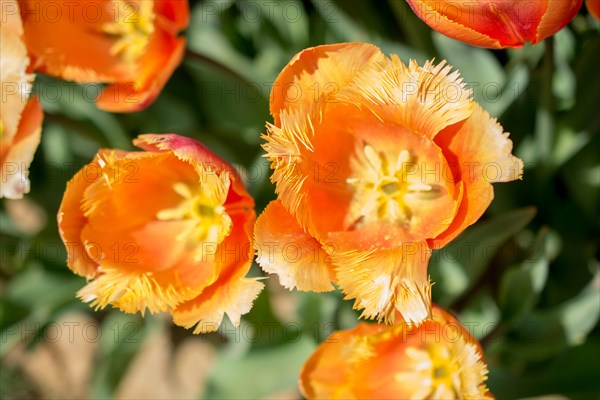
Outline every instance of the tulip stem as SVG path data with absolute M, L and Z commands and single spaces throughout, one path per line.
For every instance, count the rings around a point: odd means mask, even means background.
M 540 70 L 540 86 L 538 106 L 536 113 L 535 128 L 535 140 L 538 150 L 538 162 L 547 166 L 550 162 L 555 125 L 554 122 L 554 102 L 553 85 L 554 63 L 554 40 L 552 35 L 544 41 L 545 47 L 545 51 Z
M 186 49 L 185 59 L 192 60 L 197 63 L 207 65 L 235 79 L 243 82 L 247 82 L 247 79 L 232 69 L 221 63 L 211 58 L 201 54 L 195 52 L 189 49 Z

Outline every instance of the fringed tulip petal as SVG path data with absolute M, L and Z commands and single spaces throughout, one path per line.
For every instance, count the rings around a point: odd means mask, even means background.
M 2 98 L 2 106 L 0 110 L 0 163 L 1 175 L 0 198 L 21 199 L 24 194 L 29 192 L 30 186 L 28 178 L 28 169 L 40 140 L 43 113 L 37 98 L 28 99 L 31 91 L 34 75 L 28 73 L 29 60 L 23 37 L 23 28 L 19 12 L 19 5 L 16 1 L 8 0 L 2 2 L 2 23 L 0 27 L 0 94 Z
M 321 292 L 333 290 L 333 269 L 328 255 L 317 240 L 305 233 L 290 213 L 285 210 L 280 201 L 276 200 L 269 204 L 257 220 L 255 230 L 255 246 L 257 250 L 257 262 L 265 272 L 277 274 L 282 285 L 288 289 L 299 288 L 297 290 Z
M 197 296 L 189 301 L 182 304 L 172 311 L 175 324 L 190 328 L 195 326 L 194 333 L 203 333 L 216 331 L 220 325 L 225 313 L 235 326 L 239 325 L 241 315 L 245 314 L 250 311 L 253 302 L 261 291 L 264 285 L 256 279 L 245 277 L 250 267 L 254 252 L 251 239 L 254 222 L 254 210 L 248 210 L 246 215 L 240 213 L 233 218 L 234 231 L 215 249 L 207 248 L 207 253 L 214 253 L 217 264 L 221 267 L 217 280 L 205 289 Z
M 381 324 L 375 324 L 359 323 L 353 330 L 337 331 L 327 338 L 317 349 L 305 363 L 302 369 L 299 381 L 299 386 L 303 395 L 308 399 L 352 399 L 356 398 L 348 381 L 357 362 L 371 358 L 373 354 L 368 341 L 364 339 L 370 335 L 374 335 L 386 330 L 386 326 Z
M 280 112 L 288 108 L 305 107 L 309 108 L 313 105 L 335 103 L 335 95 L 353 80 L 357 72 L 369 65 L 385 57 L 378 48 L 372 45 L 359 43 L 345 43 L 339 44 L 309 48 L 296 55 L 283 70 L 274 82 L 271 94 L 270 110 L 278 126 Z
M 113 306 L 127 313 L 145 312 L 146 309 L 151 313 L 164 312 L 193 297 L 197 292 L 190 288 L 169 282 L 172 278 L 163 273 L 157 274 L 134 271 L 125 271 L 119 268 L 104 267 L 101 274 L 90 282 L 76 294 L 80 299 L 96 309 L 102 309 L 109 305 Z
M 305 364 L 300 374 L 300 389 L 304 396 L 309 400 L 322 398 L 335 399 L 431 399 L 435 400 L 468 399 L 493 399 L 486 386 L 487 370 L 481 348 L 467 330 L 452 315 L 437 307 L 433 307 L 433 316 L 417 328 L 400 322 L 394 326 L 372 325 L 361 323 L 349 330 L 336 332 L 323 342 Z
M 436 65 L 430 60 L 421 67 L 413 59 L 406 67 L 397 56 L 392 55 L 391 59 L 386 59 L 376 64 L 372 64 L 361 71 L 347 88 L 339 97 L 348 101 L 369 109 L 382 120 L 395 122 L 417 134 L 433 139 L 437 133 L 447 126 L 468 118 L 471 113 L 473 102 L 471 98 L 472 90 L 468 89 L 457 71 L 451 72 L 453 68 L 444 61 Z
M 275 122 L 267 125 L 264 148 L 273 170 L 272 178 L 282 210 L 279 219 L 269 208 L 261 225 L 261 240 L 267 240 L 264 225 L 279 235 L 290 232 L 302 239 L 307 248 L 318 248 L 317 244 L 328 253 L 336 273 L 334 284 L 339 285 L 349 299 L 356 299 L 355 307 L 364 309 L 363 316 L 392 322 L 397 309 L 411 323 L 417 325 L 429 315 L 430 291 L 427 268 L 430 246 L 439 244 L 435 239 L 454 236 L 480 216 L 488 205 L 493 192 L 489 183 L 519 179 L 523 163 L 511 155 L 512 145 L 498 124 L 477 106 L 459 74 L 443 61 L 436 66 L 431 61 L 420 67 L 413 61 L 406 65 L 397 57 L 385 58 L 371 47 L 350 43 L 308 49 L 296 56 L 280 75 L 281 82 L 298 82 L 309 78 L 320 82 L 327 77 L 340 87 L 333 103 L 322 101 L 314 102 L 286 103 L 274 87 L 271 105 Z M 277 272 L 283 285 L 290 288 L 297 287 L 315 265 L 295 265 L 279 256 L 260 264 L 266 272 Z M 481 166 L 496 162 L 501 173 L 492 179 L 484 179 Z M 466 168 L 479 164 L 478 174 L 467 182 Z M 317 281 L 325 281 L 325 271 L 320 268 L 313 272 Z M 512 162 L 518 173 L 511 175 L 505 170 Z M 418 248 L 418 256 L 407 251 L 408 245 Z M 335 60 L 341 66 L 336 70 L 329 64 Z
M 179 323 L 188 327 L 207 318 L 218 327 L 225 311 L 234 322 L 248 310 L 263 284 L 244 277 L 251 266 L 252 242 L 252 227 L 255 221 L 254 204 L 232 167 L 194 140 L 173 135 L 144 135 L 134 141 L 146 152 L 126 152 L 118 150 L 100 150 L 94 160 L 69 183 L 59 211 L 59 228 L 69 256 L 69 267 L 76 273 L 91 279 L 77 295 L 96 309 L 111 305 L 129 313 L 142 312 L 171 312 Z
M 431 286 L 427 272 L 427 266 L 430 255 L 425 241 L 414 243 L 406 243 L 400 248 L 367 251 L 361 250 L 347 250 L 348 247 L 359 247 L 358 242 L 351 246 L 352 242 L 344 239 L 343 235 L 332 235 L 332 243 L 336 243 L 335 250 L 331 252 L 330 257 L 335 261 L 337 283 L 345 295 L 345 299 L 355 299 L 354 309 L 363 310 L 361 317 L 376 319 L 392 324 L 395 320 L 397 311 L 408 324 L 418 324 L 431 315 Z
M 480 106 L 476 104 L 472 117 L 465 121 L 450 127 L 445 130 L 436 137 L 436 142 L 444 151 L 449 162 L 454 168 L 455 173 L 461 177 L 455 180 L 462 182 L 464 189 L 464 194 L 457 215 L 448 229 L 433 240 L 434 248 L 440 248 L 449 242 L 469 226 L 479 219 L 493 199 L 493 189 L 490 183 L 497 182 L 506 182 L 522 178 L 523 170 L 523 162 L 512 155 L 512 142 L 495 119 L 490 117 Z
M 225 283 L 221 282 L 218 286 L 214 286 L 210 287 L 198 297 L 187 302 L 173 310 L 173 317 L 174 323 L 189 329 L 194 328 L 194 334 L 213 332 L 217 330 L 226 314 L 234 326 L 239 326 L 241 316 L 247 313 L 251 310 L 253 302 L 262 290 L 264 285 L 256 280 L 248 278 L 237 278 Z

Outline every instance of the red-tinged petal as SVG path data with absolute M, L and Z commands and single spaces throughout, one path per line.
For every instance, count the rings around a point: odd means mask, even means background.
M 84 3 L 63 1 L 49 2 L 34 0 L 21 0 L 20 4 L 24 27 L 25 41 L 32 60 L 32 69 L 69 80 L 80 82 L 111 82 L 131 78 L 134 72 L 132 64 L 121 59 L 119 55 L 111 51 L 115 42 L 114 38 L 104 32 L 102 27 L 128 16 L 120 16 L 114 2 L 103 0 L 89 0 Z
M 23 194 L 29 192 L 28 168 L 33 159 L 35 151 L 40 142 L 43 116 L 43 112 L 38 100 L 34 97 L 29 100 L 22 112 L 17 131 L 11 142 L 6 143 L 2 140 L 0 153 L 1 171 L 1 176 L 2 182 L 0 192 L 0 197 L 4 197 L 14 199 L 22 198 Z
M 236 327 L 239 323 L 241 316 L 250 311 L 253 302 L 260 292 L 264 285 L 255 279 L 245 277 L 251 265 L 253 252 L 251 240 L 252 230 L 255 220 L 254 211 L 250 210 L 247 214 L 239 214 L 232 216 L 234 229 L 231 233 L 217 248 L 215 258 L 220 266 L 220 272 L 216 281 L 206 288 L 196 297 L 176 307 L 172 312 L 174 323 L 187 328 L 195 327 L 194 333 L 203 333 L 216 331 L 220 325 L 225 313 Z
M 345 295 L 345 299 L 355 299 L 354 309 L 363 309 L 361 317 L 373 318 L 393 324 L 398 311 L 408 324 L 418 325 L 431 315 L 431 286 L 427 273 L 427 268 L 430 252 L 425 241 L 415 242 L 406 242 L 395 248 L 379 250 L 361 250 L 362 243 L 347 233 L 330 234 L 332 246 L 328 249 L 331 259 L 336 268 L 336 282 Z
M 586 6 L 591 15 L 593 15 L 596 19 L 600 20 L 600 0 L 586 0 Z
M 157 29 L 154 34 L 150 37 L 148 45 L 144 54 L 139 61 L 139 68 L 133 81 L 120 81 L 110 85 L 101 93 L 97 100 L 98 107 L 104 110 L 112 112 L 130 112 L 142 110 L 149 106 L 156 98 L 182 60 L 185 48 L 185 39 L 176 37 L 167 32 Z
M 280 112 L 287 108 L 305 107 L 310 108 L 315 104 L 322 103 L 336 102 L 335 96 L 343 87 L 350 83 L 358 71 L 370 64 L 384 58 L 383 53 L 376 47 L 370 44 L 352 43 L 341 43 L 343 44 L 324 45 L 306 49 L 295 55 L 275 80 L 271 93 L 270 110 L 274 118 L 275 125 L 279 125 Z
M 186 29 L 189 23 L 189 9 L 188 0 L 155 0 L 154 5 L 154 10 L 157 17 L 165 19 L 173 29 L 174 34 Z M 161 24 L 161 26 L 166 29 L 167 22 Z
M 247 192 L 240 177 L 232 166 L 217 156 L 202 144 L 195 140 L 190 138 L 174 134 L 146 134 L 138 136 L 134 141 L 134 145 L 147 151 L 160 152 L 171 151 L 180 159 L 193 165 L 199 174 L 201 182 L 208 178 L 202 174 L 220 173 L 222 171 L 227 171 L 231 180 L 231 186 L 234 191 L 230 191 L 226 202 L 226 206 L 231 207 L 254 207 L 254 202 Z M 201 163 L 205 168 L 198 168 Z
M 463 196 L 457 214 L 449 228 L 431 242 L 432 248 L 440 248 L 449 242 L 469 226 L 479 219 L 489 205 L 493 197 L 492 182 L 506 182 L 521 178 L 523 171 L 523 161 L 511 155 L 512 147 L 512 142 L 497 121 L 489 116 L 480 106 L 476 104 L 473 114 L 468 120 L 447 128 L 436 137 L 435 141 L 443 151 L 449 163 L 461 177 L 455 179 L 463 183 Z
M 543 14 L 543 15 L 537 29 L 536 39 L 533 43 L 538 43 L 546 38 L 555 34 L 570 22 L 578 12 L 582 5 L 583 0 L 547 0 L 547 12 Z
M 465 4 L 466 10 L 457 3 L 449 4 L 444 0 L 406 0 L 417 16 L 426 23 L 433 29 L 449 37 L 477 46 L 498 49 L 504 47 L 500 40 L 496 38 L 493 31 L 485 33 L 474 28 L 470 25 L 475 19 L 482 20 L 481 24 L 484 25 L 488 20 L 482 18 L 481 12 L 476 12 L 477 8 L 473 9 L 473 6 L 478 7 L 479 3 Z M 464 16 L 467 21 L 457 20 L 451 19 L 450 16 L 458 17 Z M 444 13 L 451 6 L 452 13 L 449 16 Z
M 535 44 L 555 33 L 572 20 L 581 6 L 583 0 L 542 0 L 535 2 L 494 0 L 482 2 L 470 2 L 459 3 L 446 0 L 408 0 L 415 13 L 432 28 L 450 37 L 476 46 L 496 48 L 514 47 L 518 48 L 529 42 Z
M 144 134 L 138 136 L 133 142 L 135 146 L 150 152 L 164 152 L 171 151 L 180 159 L 187 162 L 194 162 L 207 164 L 216 171 L 226 170 L 230 169 L 228 164 L 213 153 L 205 146 L 201 143 L 191 138 L 174 134 Z
M 308 234 L 300 227 L 295 219 L 283 206 L 279 200 L 270 203 L 257 220 L 254 233 L 257 252 L 257 262 L 265 272 L 277 274 L 282 285 L 290 290 L 297 287 L 299 290 L 321 292 L 333 290 L 333 268 L 329 261 L 329 257 L 317 240 Z

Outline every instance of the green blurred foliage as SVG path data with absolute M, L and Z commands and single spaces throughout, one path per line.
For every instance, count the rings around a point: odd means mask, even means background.
M 269 92 L 273 80 L 294 54 L 309 46 L 346 41 L 368 41 L 405 60 L 447 59 L 473 88 L 474 96 L 511 134 L 516 154 L 526 162 L 523 181 L 495 185 L 495 199 L 485 216 L 451 245 L 432 254 L 431 269 L 434 301 L 455 312 L 483 343 L 490 370 L 489 387 L 498 398 L 516 398 L 558 394 L 577 399 L 599 398 L 600 336 L 598 321 L 600 314 L 600 73 L 600 25 L 583 11 L 550 42 L 521 49 L 494 51 L 472 47 L 433 32 L 412 14 L 403 0 L 377 1 L 297 1 L 191 1 L 192 18 L 187 33 L 189 53 L 156 102 L 144 111 L 128 115 L 112 114 L 98 110 L 92 100 L 100 87 L 67 83 L 40 75 L 35 86 L 46 111 L 42 141 L 31 167 L 31 192 L 27 198 L 42 227 L 28 230 L 15 221 L 7 201 L 0 210 L 2 258 L 0 266 L 1 392 L 2 398 L 44 397 L 18 369 L 4 361 L 14 346 L 26 344 L 31 349 L 45 339 L 44 330 L 61 315 L 74 310 L 82 311 L 98 321 L 103 332 L 111 332 L 100 337 L 90 388 L 92 398 L 111 398 L 150 332 L 169 330 L 175 347 L 192 334 L 162 318 L 125 315 L 111 309 L 96 313 L 75 299 L 75 292 L 86 283 L 66 269 L 66 253 L 58 235 L 55 217 L 67 180 L 102 147 L 132 149 L 131 138 L 141 133 L 176 133 L 196 138 L 239 168 L 260 212 L 274 196 L 268 165 L 262 157 L 260 134 L 269 116 Z M 271 281 L 237 330 L 227 323 L 216 333 L 203 337 L 216 353 L 204 393 L 205 398 L 262 398 L 296 391 L 298 372 L 305 359 L 333 330 L 353 327 L 358 315 L 340 293 L 284 293 L 273 276 Z M 129 340 L 128 329 L 135 329 L 135 340 Z M 255 265 L 251 274 L 262 275 Z

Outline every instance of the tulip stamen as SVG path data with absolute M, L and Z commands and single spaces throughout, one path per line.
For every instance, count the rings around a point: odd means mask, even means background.
M 188 223 L 188 228 L 183 230 L 178 236 L 177 240 L 191 240 L 196 243 L 205 242 L 220 244 L 229 234 L 233 224 L 231 218 L 227 212 L 224 205 L 229 189 L 229 180 L 226 175 L 224 178 L 221 174 L 229 174 L 225 171 L 219 174 L 206 171 L 202 174 L 203 179 L 200 185 L 192 187 L 188 184 L 180 182 L 174 184 L 173 189 L 183 200 L 174 207 L 161 210 L 157 213 L 157 219 L 164 221 L 184 221 Z
M 395 375 L 396 382 L 408 385 L 418 382 L 426 383 L 418 394 L 417 398 L 433 398 L 456 399 L 463 398 L 462 394 L 471 394 L 484 399 L 487 389 L 480 383 L 484 381 L 487 370 L 477 353 L 473 345 L 460 340 L 450 344 L 431 343 L 422 348 L 410 347 L 406 349 L 406 354 L 415 364 L 411 372 L 404 371 Z
M 144 53 L 150 37 L 154 32 L 154 20 L 153 1 L 142 1 L 136 4 L 121 0 L 115 0 L 114 5 L 115 5 L 114 22 L 105 23 L 102 27 L 104 32 L 116 38 L 115 42 L 111 49 L 111 54 L 119 56 L 124 61 L 128 63 L 136 62 Z
M 359 224 L 375 220 L 386 220 L 408 226 L 414 216 L 411 207 L 412 203 L 419 200 L 432 200 L 440 197 L 447 191 L 440 185 L 421 181 L 415 173 L 417 168 L 416 159 L 409 150 L 403 149 L 395 158 L 395 162 L 389 162 L 394 158 L 383 152 L 378 152 L 368 144 L 363 147 L 363 154 L 359 154 L 352 162 L 355 172 L 355 176 L 347 179 L 347 183 L 354 187 L 355 193 L 354 201 L 360 205 Z

